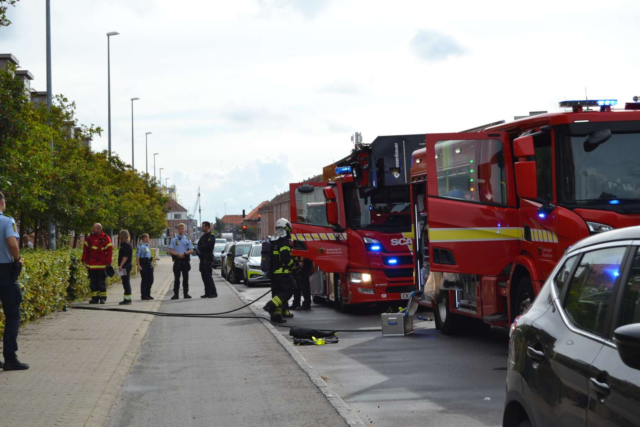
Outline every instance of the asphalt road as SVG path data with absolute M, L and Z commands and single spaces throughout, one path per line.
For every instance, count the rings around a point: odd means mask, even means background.
M 211 319 L 154 317 L 140 350 L 110 413 L 107 426 L 244 426 L 346 426 L 346 422 L 286 350 L 258 319 Z M 181 296 L 176 302 L 168 299 L 174 294 L 170 290 L 159 311 L 178 313 L 208 313 L 224 311 L 242 306 L 243 302 L 227 285 L 217 280 L 219 299 L 201 299 L 203 288 L 196 259 L 192 263 L 190 293 L 194 299 L 186 300 Z M 232 315 L 253 315 L 246 308 Z
M 481 335 L 474 333 L 452 337 L 440 335 L 432 321 L 416 323 L 414 334 L 406 337 L 382 337 L 380 333 L 339 333 L 340 343 L 335 345 L 296 347 L 306 360 L 320 373 L 328 384 L 356 413 L 366 425 L 383 426 L 412 425 L 429 426 L 501 426 L 504 401 L 508 343 L 508 330 L 495 328 Z M 355 314 L 343 314 L 330 306 L 313 304 L 311 312 L 294 311 L 295 317 L 288 324 L 319 328 L 351 329 L 380 328 L 380 312 L 375 310 L 362 310 Z M 262 295 L 268 287 L 247 287 L 243 285 L 234 285 L 250 300 Z M 432 312 L 419 313 L 427 318 L 433 318 Z M 288 330 L 281 330 L 285 336 Z

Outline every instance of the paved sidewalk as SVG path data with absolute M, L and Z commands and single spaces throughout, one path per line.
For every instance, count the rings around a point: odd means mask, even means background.
M 111 312 L 102 313 L 72 309 L 66 312 L 52 314 L 20 329 L 18 357 L 32 367 L 28 371 L 16 372 L 5 372 L 0 369 L 0 426 L 103 426 L 114 402 L 136 356 L 153 316 L 138 314 L 121 315 Z M 162 258 L 155 269 L 155 281 L 152 292 L 156 301 L 140 301 L 140 277 L 132 278 L 134 309 L 157 310 L 172 283 L 171 258 Z M 96 307 L 117 307 L 123 296 L 122 285 L 114 285 L 109 291 L 107 304 Z
M 109 417 L 108 426 L 302 426 L 335 427 L 348 425 L 318 387 L 274 335 L 260 321 L 253 319 L 214 319 L 158 317 L 153 321 L 136 360 Z M 190 293 L 195 299 L 172 301 L 167 298 L 161 308 L 162 312 L 189 313 L 206 313 L 226 311 L 245 305 L 236 294 L 216 273 L 217 299 L 200 299 L 204 289 L 197 266 L 197 260 L 193 260 L 190 278 Z M 248 307 L 231 315 L 253 315 Z

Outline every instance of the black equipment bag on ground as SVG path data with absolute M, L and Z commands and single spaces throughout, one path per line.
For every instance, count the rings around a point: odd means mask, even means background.
M 289 330 L 289 335 L 295 338 L 306 339 L 318 338 L 322 338 L 333 337 L 337 335 L 337 332 L 333 331 L 322 331 L 320 330 L 301 327 L 294 326 Z

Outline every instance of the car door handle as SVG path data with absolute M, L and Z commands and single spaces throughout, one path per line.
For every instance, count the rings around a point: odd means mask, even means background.
M 607 384 L 599 381 L 595 378 L 590 378 L 591 383 L 598 393 L 604 394 L 607 395 L 610 393 L 610 386 Z
M 541 351 L 537 350 L 530 346 L 528 347 L 527 348 L 527 355 L 532 359 L 537 361 L 541 361 L 545 359 L 545 355 L 543 351 Z

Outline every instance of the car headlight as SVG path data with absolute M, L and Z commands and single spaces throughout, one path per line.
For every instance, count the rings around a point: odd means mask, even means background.
M 252 269 L 259 269 L 260 267 L 259 265 L 249 264 L 248 267 Z
M 243 266 L 243 264 L 241 263 L 237 263 L 236 261 L 235 266 L 237 268 L 242 268 Z
M 377 240 L 372 238 L 364 237 L 363 239 L 365 243 L 367 251 L 377 252 L 382 250 L 382 246 L 380 242 Z
M 592 234 L 596 234 L 613 230 L 615 228 L 611 226 L 604 224 L 593 222 L 588 222 L 587 220 L 586 224 L 588 225 L 589 230 Z
M 350 273 L 350 282 L 353 283 L 371 283 L 371 275 L 368 273 L 359 273 L 354 272 Z

